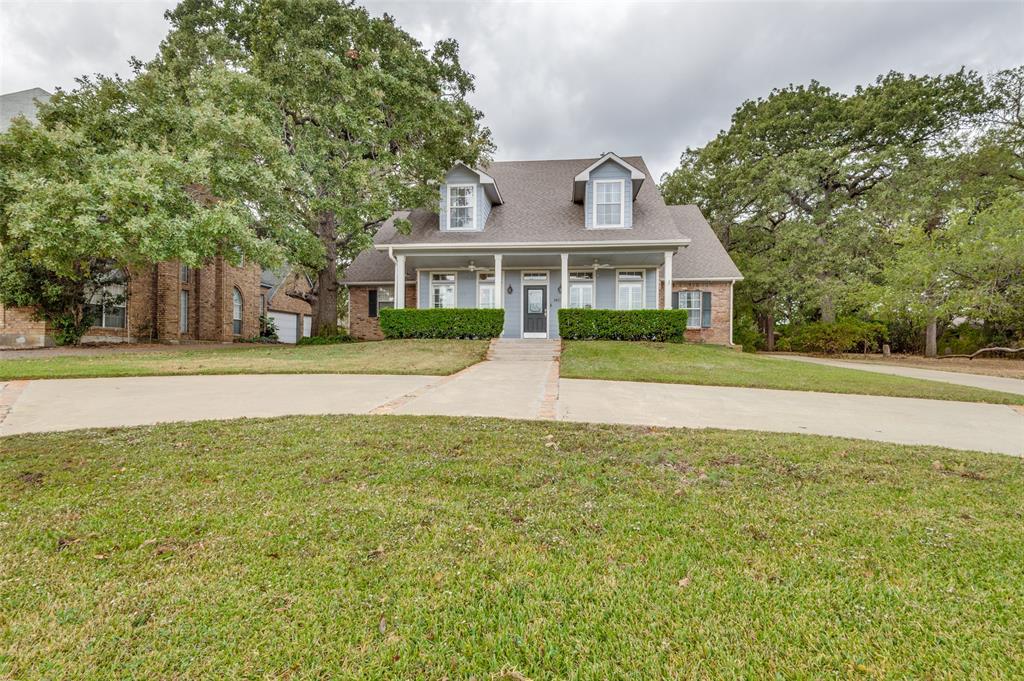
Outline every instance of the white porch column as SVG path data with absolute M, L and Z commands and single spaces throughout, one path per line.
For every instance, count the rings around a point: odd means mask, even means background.
M 394 308 L 400 309 L 405 307 L 405 255 L 400 254 L 395 256 L 394 282 Z
M 504 297 L 505 295 L 503 282 L 502 261 L 502 254 L 495 254 L 494 256 L 495 302 L 496 309 L 504 309 Z
M 567 308 L 569 305 L 569 272 L 568 265 L 569 253 L 561 253 L 561 287 L 560 308 Z
M 673 251 L 666 251 L 664 255 L 664 266 L 663 270 L 664 278 L 664 297 L 662 309 L 672 309 L 672 280 L 673 274 L 672 269 Z

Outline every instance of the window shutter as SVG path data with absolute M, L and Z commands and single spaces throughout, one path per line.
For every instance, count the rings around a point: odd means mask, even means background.
M 701 324 L 702 328 L 710 328 L 712 319 L 711 313 L 712 297 L 711 292 L 702 292 L 702 302 L 701 306 L 702 312 L 702 319 Z
M 679 301 L 680 293 L 677 291 L 672 292 L 671 307 L 673 309 L 679 309 Z
M 376 288 L 368 290 L 368 315 L 370 318 L 374 318 L 378 316 L 378 292 Z

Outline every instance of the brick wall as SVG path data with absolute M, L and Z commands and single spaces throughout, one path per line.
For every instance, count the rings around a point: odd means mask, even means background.
M 221 258 L 216 258 L 200 268 L 190 270 L 188 280 L 182 282 L 179 262 L 166 262 L 130 270 L 128 274 L 126 310 L 126 328 L 93 327 L 83 338 L 83 343 L 160 341 L 165 342 L 202 341 L 230 342 L 237 337 L 248 338 L 257 335 L 259 326 L 260 266 L 251 264 L 236 269 Z M 28 308 L 3 309 L 0 305 L 0 347 L 40 347 L 53 344 L 51 335 L 43 322 L 34 320 L 32 310 Z M 235 287 L 240 291 L 243 300 L 242 332 L 236 337 L 233 333 L 233 315 L 232 292 Z M 180 295 L 183 290 L 188 292 L 188 330 L 182 333 L 179 326 Z
M 24 307 L 5 307 L 0 304 L 0 347 L 24 348 L 41 347 L 53 344 L 52 338 L 47 337 L 45 322 L 34 319 L 34 309 Z
M 295 272 L 291 272 L 276 290 L 272 298 L 267 300 L 267 308 L 274 311 L 294 313 L 309 316 L 312 312 L 310 304 L 302 300 L 289 296 L 288 291 L 306 293 L 312 290 L 305 276 Z
M 730 344 L 731 297 L 731 287 L 730 282 L 684 281 L 673 281 L 672 292 L 697 290 L 703 292 L 712 292 L 712 316 L 710 328 L 686 329 L 685 336 L 686 341 L 726 345 Z M 659 285 L 659 303 L 663 298 L 663 287 Z
M 368 290 L 378 288 L 374 286 L 349 286 L 349 332 L 353 337 L 363 340 L 383 340 L 383 335 L 380 330 L 378 318 L 369 318 Z M 406 307 L 411 308 L 417 307 L 416 290 L 415 284 L 411 283 L 406 285 Z

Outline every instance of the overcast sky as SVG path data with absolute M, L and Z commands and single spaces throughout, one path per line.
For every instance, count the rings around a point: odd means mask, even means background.
M 366 3 L 373 13 L 391 12 L 401 26 L 428 45 L 443 37 L 455 37 L 461 45 L 463 65 L 477 77 L 473 99 L 495 136 L 498 160 L 594 156 L 604 151 L 644 155 L 656 176 L 673 168 L 685 147 L 702 145 L 728 124 L 730 114 L 745 99 L 765 95 L 774 87 L 816 79 L 844 92 L 891 69 L 918 74 L 954 71 L 963 65 L 984 73 L 1024 63 L 1024 0 L 951 2 L 599 2 L 476 2 L 392 0 Z M 84 73 L 126 73 L 128 57 L 151 58 L 167 29 L 162 12 L 174 3 L 146 0 L 116 2 L 93 0 L 69 2 L 0 0 L 0 93 L 32 88 L 73 87 L 75 77 Z

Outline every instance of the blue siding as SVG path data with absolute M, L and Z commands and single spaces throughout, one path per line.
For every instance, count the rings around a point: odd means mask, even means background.
M 628 228 L 633 225 L 632 206 L 633 202 L 632 195 L 632 186 L 629 172 L 610 159 L 590 173 L 590 179 L 587 183 L 584 202 L 585 227 L 590 228 L 594 227 L 592 187 L 595 179 L 601 180 L 624 179 L 624 226 Z
M 456 306 L 460 308 L 476 308 L 476 296 L 475 273 L 467 271 L 459 271 L 456 273 L 457 281 L 457 299 Z
M 418 307 L 422 309 L 430 308 L 430 276 L 429 272 L 419 272 L 419 296 Z
M 598 309 L 615 309 L 616 305 L 616 273 L 614 269 L 602 269 L 597 271 L 597 280 L 595 286 L 595 307 Z
M 521 334 L 522 297 L 521 284 L 521 273 L 517 271 L 507 271 L 503 271 L 503 286 L 506 290 L 501 293 L 505 303 L 505 323 L 502 337 L 509 338 L 519 338 Z M 514 290 L 510 296 L 506 291 L 509 286 Z
M 555 339 L 560 338 L 558 323 L 558 312 L 561 307 L 561 294 L 558 290 L 561 284 L 561 270 L 558 269 L 549 271 L 549 280 L 548 301 L 549 305 L 548 316 L 548 326 L 549 338 Z
M 445 183 L 440 186 L 439 193 L 439 225 L 441 230 L 447 230 L 447 192 L 448 184 L 472 184 L 476 186 L 475 194 L 477 203 L 476 220 L 476 230 L 483 230 L 491 210 L 491 204 L 478 180 L 476 175 L 464 168 L 459 167 L 452 170 L 446 175 Z

